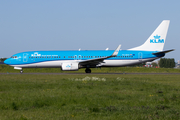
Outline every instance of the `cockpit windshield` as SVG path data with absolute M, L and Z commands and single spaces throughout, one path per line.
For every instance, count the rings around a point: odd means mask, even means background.
M 11 56 L 11 58 L 15 58 L 14 59 L 18 57 L 16 56 Z

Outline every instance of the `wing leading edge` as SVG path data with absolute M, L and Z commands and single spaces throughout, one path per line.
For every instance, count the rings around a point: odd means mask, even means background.
M 118 53 L 120 49 L 121 45 L 119 45 L 116 49 L 111 56 L 104 57 L 92 59 L 87 60 L 83 61 L 80 61 L 79 64 L 83 66 L 86 65 L 97 65 L 103 62 L 104 60 L 105 59 L 117 56 Z

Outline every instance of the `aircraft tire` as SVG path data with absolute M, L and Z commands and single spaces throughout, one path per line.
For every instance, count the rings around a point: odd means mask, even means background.
M 87 68 L 86 68 L 85 72 L 87 73 L 91 73 L 91 69 Z

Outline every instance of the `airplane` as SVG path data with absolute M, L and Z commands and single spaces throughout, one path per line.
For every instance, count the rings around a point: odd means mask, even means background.
M 85 71 L 87 73 L 91 73 L 91 69 L 89 68 L 108 67 L 118 67 L 129 66 L 146 62 L 149 62 L 159 58 L 164 57 L 166 53 L 173 51 L 175 49 L 167 50 L 163 51 L 163 50 L 170 21 L 171 20 L 163 20 L 160 24 L 145 42 L 145 43 L 140 46 L 133 48 L 125 50 L 120 49 L 121 45 L 120 45 L 114 50 L 107 50 L 109 49 L 103 50 L 72 50 L 64 51 L 66 50 L 56 51 L 31 51 L 18 53 L 13 55 L 9 58 L 4 61 L 5 64 L 12 66 L 16 69 L 20 70 L 20 73 L 23 73 L 23 68 L 61 68 L 61 70 L 66 71 L 74 71 L 78 70 L 82 68 L 86 68 Z

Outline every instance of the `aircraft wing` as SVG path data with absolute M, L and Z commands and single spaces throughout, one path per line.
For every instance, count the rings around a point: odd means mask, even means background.
M 154 55 L 165 53 L 167 53 L 175 50 L 173 49 L 169 50 L 163 51 L 160 52 L 152 53 Z
M 117 56 L 118 53 L 121 46 L 122 45 L 119 45 L 116 50 L 115 50 L 111 56 L 104 57 L 92 59 L 90 59 L 82 61 L 79 62 L 80 65 L 96 65 L 103 62 L 104 60 L 105 59 Z

